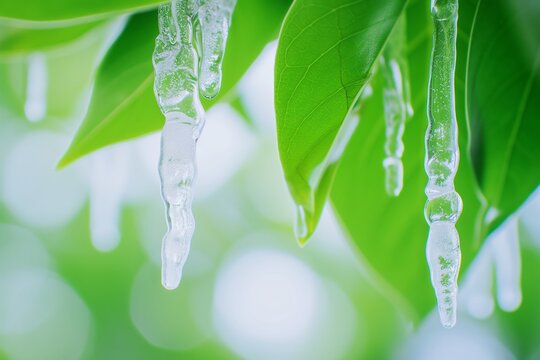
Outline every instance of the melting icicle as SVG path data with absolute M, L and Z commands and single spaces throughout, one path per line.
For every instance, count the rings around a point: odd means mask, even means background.
M 199 0 L 200 4 L 197 14 L 196 21 L 194 24 L 198 41 L 198 46 L 201 58 L 199 81 L 199 87 L 202 95 L 206 98 L 210 99 L 215 97 L 219 92 L 221 85 L 222 70 L 221 67 L 225 49 L 230 24 L 233 11 L 236 4 L 236 0 Z
M 510 218 L 504 226 L 494 236 L 492 243 L 494 263 L 495 263 L 497 291 L 497 298 L 500 308 L 506 311 L 515 311 L 521 304 L 522 298 L 520 282 L 521 282 L 521 258 L 517 222 L 515 218 Z
M 479 319 L 486 319 L 493 313 L 495 306 L 494 298 L 492 294 L 493 284 L 493 264 L 492 253 L 490 247 L 486 246 L 477 257 L 468 272 L 467 278 L 465 282 L 463 293 L 463 297 L 465 301 L 468 312 L 473 316 Z
M 385 157 L 383 164 L 386 175 L 385 187 L 388 194 L 392 196 L 398 196 L 403 188 L 403 169 L 402 158 L 404 150 L 404 145 L 402 139 L 404 133 L 407 116 L 412 116 L 412 107 L 410 103 L 410 92 L 407 77 L 407 63 L 404 57 L 405 30 L 405 21 L 402 17 L 393 33 L 389 42 L 386 46 L 381 61 L 381 67 L 384 77 L 384 108 L 386 128 Z
M 462 211 L 462 201 L 453 184 L 459 162 L 458 127 L 455 114 L 454 91 L 454 75 L 455 71 L 458 4 L 457 0 L 432 0 L 431 11 L 434 23 L 433 45 L 429 83 L 428 116 L 429 121 L 426 136 L 426 151 L 425 168 L 429 179 L 425 191 L 428 198 L 425 207 L 425 217 L 430 226 L 426 252 L 431 274 L 431 278 L 436 294 L 441 322 L 444 327 L 451 327 L 455 325 L 457 308 L 457 281 L 461 258 L 458 234 L 455 225 Z
M 221 81 L 221 65 L 228 29 L 222 27 L 228 25 L 235 1 L 227 0 L 173 0 L 168 4 L 161 5 L 158 10 L 159 22 L 159 31 L 153 57 L 153 61 L 156 75 L 154 89 L 159 106 L 166 119 L 162 134 L 161 152 L 159 168 L 163 198 L 166 204 L 168 230 L 163 240 L 162 251 L 162 284 L 167 289 L 175 289 L 181 280 L 182 270 L 188 255 L 195 224 L 192 212 L 192 188 L 196 175 L 196 143 L 204 125 L 204 111 L 199 98 L 199 65 L 204 73 L 203 92 L 210 97 L 217 95 Z M 203 53 L 201 65 L 193 43 L 194 25 L 200 38 L 200 47 Z
M 27 119 L 32 122 L 36 122 L 40 121 L 45 117 L 47 109 L 47 103 L 46 98 L 48 77 L 47 74 L 47 67 L 44 55 L 38 53 L 34 53 L 29 58 L 28 75 L 26 97 L 25 108 L 24 108 Z

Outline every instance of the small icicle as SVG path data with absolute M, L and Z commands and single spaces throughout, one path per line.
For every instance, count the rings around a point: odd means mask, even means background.
M 403 169 L 402 158 L 404 150 L 404 145 L 402 139 L 404 133 L 407 116 L 412 116 L 412 107 L 410 103 L 410 98 L 408 80 L 403 76 L 408 73 L 407 68 L 407 63 L 404 56 L 405 30 L 406 32 L 404 18 L 401 18 L 393 33 L 389 42 L 386 46 L 381 61 L 381 67 L 384 77 L 384 107 L 386 130 L 385 153 L 386 156 L 383 162 L 386 175 L 385 187 L 388 194 L 392 196 L 398 196 L 402 190 L 403 186 Z
M 182 270 L 187 258 L 195 225 L 192 209 L 192 187 L 196 177 L 196 144 L 204 125 L 204 111 L 199 96 L 199 66 L 207 72 L 204 90 L 207 94 L 216 95 L 221 81 L 221 62 L 225 48 L 228 27 L 234 3 L 229 0 L 173 0 L 168 4 L 161 5 L 158 10 L 159 22 L 159 31 L 153 57 L 155 76 L 154 90 L 159 106 L 166 119 L 162 134 L 161 151 L 159 169 L 163 198 L 166 204 L 168 230 L 163 240 L 162 251 L 162 285 L 169 290 L 178 287 L 182 274 Z M 204 54 L 200 64 L 198 55 L 192 40 L 194 24 L 196 24 Z M 199 19 L 202 14 L 205 18 Z
M 101 251 L 110 251 L 116 248 L 120 240 L 119 218 L 123 195 L 122 191 L 125 187 L 127 176 L 127 170 L 126 165 L 127 155 L 123 149 L 117 147 L 102 150 L 94 155 L 92 159 L 92 170 L 90 178 L 90 232 L 92 242 L 95 248 Z
M 46 100 L 48 78 L 46 61 L 44 55 L 39 53 L 35 53 L 29 56 L 28 73 L 27 86 L 25 108 L 24 108 L 27 119 L 31 122 L 37 122 L 43 120 L 46 114 L 47 108 L 47 98 Z
M 461 292 L 464 296 L 466 307 L 469 313 L 476 318 L 481 319 L 485 319 L 491 316 L 495 307 L 494 299 L 492 294 L 493 286 L 493 258 L 490 246 L 485 246 L 475 260 L 468 272 L 463 291 Z
M 505 311 L 511 312 L 516 310 L 521 304 L 522 299 L 521 286 L 521 259 L 517 221 L 515 218 L 510 218 L 494 236 L 492 243 L 492 248 L 496 274 L 497 298 L 500 307 Z
M 236 0 L 199 0 L 200 5 L 196 19 L 199 20 L 194 24 L 198 42 L 199 54 L 201 58 L 200 69 L 199 86 L 201 93 L 205 98 L 211 99 L 218 95 L 221 86 L 222 70 L 222 61 L 224 56 L 230 23 L 233 11 L 236 4 Z
M 440 318 L 443 327 L 452 327 L 456 324 L 457 302 L 457 281 L 461 258 L 458 234 L 455 225 L 462 211 L 462 201 L 454 187 L 454 180 L 459 164 L 458 129 L 455 113 L 454 77 L 455 71 L 458 4 L 457 0 L 432 0 L 431 11 L 434 23 L 434 32 L 428 98 L 428 127 L 426 135 L 426 150 L 425 169 L 429 178 L 425 191 L 428 198 L 425 208 L 425 216 L 430 227 L 427 245 L 427 257 L 430 269 L 432 283 L 436 293 Z
M 404 145 L 402 139 L 405 128 L 406 112 L 406 107 L 403 95 L 403 91 L 401 73 L 399 66 L 395 59 L 389 58 L 383 58 L 382 63 L 385 77 L 384 96 L 384 107 L 386 128 L 385 157 L 383 164 L 385 169 L 386 177 L 385 187 L 388 194 L 394 196 L 398 196 L 402 190 L 403 184 L 403 169 L 402 158 L 404 150 Z

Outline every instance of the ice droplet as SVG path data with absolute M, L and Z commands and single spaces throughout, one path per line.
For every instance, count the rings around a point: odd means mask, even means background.
M 454 78 L 455 74 L 458 0 L 432 0 L 431 9 L 434 25 L 433 43 L 428 96 L 428 127 L 426 135 L 426 150 L 425 169 L 428 176 L 428 181 L 425 191 L 428 198 L 425 208 L 425 216 L 430 227 L 427 245 L 427 257 L 431 274 L 431 279 L 436 293 L 440 318 L 444 327 L 454 327 L 456 320 L 458 287 L 457 282 L 461 256 L 460 254 L 459 237 L 455 225 L 462 211 L 462 202 L 454 187 L 454 180 L 459 162 L 458 127 L 455 112 Z
M 182 270 L 188 255 L 195 225 L 192 209 L 192 187 L 196 177 L 196 144 L 204 125 L 204 111 L 199 96 L 199 85 L 203 94 L 213 97 L 218 93 L 221 80 L 221 63 L 225 49 L 228 28 L 235 1 L 229 0 L 174 0 L 160 6 L 158 11 L 159 31 L 153 56 L 155 75 L 154 91 L 160 108 L 166 119 L 162 134 L 159 169 L 162 193 L 166 206 L 168 230 L 163 240 L 162 251 L 162 285 L 169 290 L 178 286 L 182 276 Z M 193 43 L 194 27 L 199 47 L 202 51 L 201 62 Z M 200 72 L 202 77 L 202 84 L 199 76 Z
M 46 100 L 48 76 L 46 60 L 43 54 L 39 53 L 35 53 L 29 56 L 27 87 L 25 107 L 24 108 L 27 119 L 31 122 L 37 122 L 43 120 L 47 111 L 47 98 Z

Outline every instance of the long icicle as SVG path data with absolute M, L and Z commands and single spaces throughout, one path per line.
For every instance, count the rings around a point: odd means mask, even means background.
M 455 74 L 458 4 L 457 0 L 432 0 L 431 9 L 434 25 L 433 45 L 429 83 L 428 102 L 428 127 L 426 135 L 426 150 L 425 169 L 429 178 L 425 191 L 428 199 L 425 206 L 425 217 L 430 226 L 426 252 L 431 274 L 431 278 L 436 294 L 441 322 L 444 327 L 452 327 L 456 324 L 457 302 L 457 282 L 461 258 L 459 238 L 455 225 L 462 211 L 462 201 L 454 186 L 454 179 L 459 165 L 458 127 L 455 112 L 454 76 Z
M 182 270 L 188 255 L 195 225 L 192 209 L 192 187 L 197 174 L 196 157 L 196 144 L 204 125 L 204 111 L 199 96 L 199 66 L 204 69 L 205 76 L 212 79 L 209 87 L 205 89 L 205 94 L 211 97 L 216 95 L 221 83 L 221 65 L 234 1 L 226 0 L 171 0 L 173 2 L 159 6 L 159 34 L 157 38 L 153 58 L 155 73 L 155 94 L 161 110 L 166 119 L 162 134 L 161 151 L 159 170 L 161 181 L 162 194 L 166 207 L 168 230 L 163 240 L 162 251 L 162 285 L 169 290 L 178 286 L 182 276 Z M 208 68 L 199 63 L 199 57 L 194 45 L 194 26 L 201 36 L 202 62 L 212 61 L 213 65 Z M 227 29 L 221 27 L 219 31 L 214 27 L 216 23 L 227 24 Z M 213 41 L 215 33 L 219 33 L 220 41 Z M 199 18 L 199 14 L 204 14 L 205 20 Z
M 404 150 L 404 145 L 402 139 L 405 129 L 406 121 L 408 116 L 412 116 L 412 107 L 410 103 L 410 92 L 408 82 L 408 74 L 407 63 L 404 52 L 406 26 L 404 16 L 399 21 L 385 49 L 381 58 L 381 67 L 384 77 L 384 109 L 386 130 L 385 153 L 385 158 L 383 161 L 386 177 L 385 182 L 385 188 L 387 193 L 392 196 L 397 196 L 401 193 L 403 186 L 403 167 L 402 158 Z

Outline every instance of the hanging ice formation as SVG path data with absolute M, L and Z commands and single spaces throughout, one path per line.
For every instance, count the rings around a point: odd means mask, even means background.
M 407 61 L 404 54 L 405 36 L 406 27 L 404 16 L 399 21 L 385 49 L 381 58 L 381 67 L 384 78 L 384 111 L 386 128 L 385 157 L 383 164 L 386 174 L 385 187 L 388 194 L 392 196 L 398 196 L 403 188 L 403 169 L 402 158 L 404 150 L 404 145 L 402 139 L 404 133 L 407 117 L 412 115 L 413 110 L 410 101 L 410 93 L 408 79 Z
M 128 170 L 126 165 L 129 159 L 129 154 L 126 149 L 117 145 L 114 147 L 102 150 L 93 155 L 92 162 L 92 169 L 90 179 L 90 232 L 92 242 L 95 248 L 101 251 L 110 251 L 114 249 L 118 246 L 120 239 L 120 211 L 122 204 L 124 195 L 123 190 L 126 184 L 128 176 Z
M 522 298 L 521 287 L 521 258 L 517 220 L 515 216 L 510 218 L 493 233 L 487 239 L 482 250 L 475 260 L 468 272 L 464 287 L 464 299 L 470 314 L 478 318 L 488 318 L 494 310 L 493 287 L 493 270 L 495 274 L 497 295 L 497 301 L 501 309 L 508 312 L 514 311 L 520 306 Z
M 166 206 L 168 230 L 163 240 L 162 251 L 162 283 L 165 288 L 172 289 L 177 287 L 181 279 L 183 267 L 188 255 L 195 224 L 191 208 L 192 200 L 192 188 L 196 175 L 196 144 L 204 125 L 204 111 L 199 98 L 199 87 L 202 95 L 209 99 L 215 97 L 219 91 L 221 83 L 221 65 L 225 49 L 229 26 L 236 0 L 172 0 L 171 3 L 161 5 L 158 10 L 159 22 L 159 34 L 157 38 L 153 58 L 155 77 L 154 91 L 160 108 L 166 119 L 162 134 L 159 169 L 162 193 Z
M 46 61 L 44 55 L 39 53 L 35 53 L 29 56 L 28 65 L 28 74 L 26 94 L 26 100 L 24 109 L 27 119 L 32 122 L 37 122 L 41 120 L 45 117 L 47 109 L 47 103 L 46 99 L 48 78 Z
M 455 225 L 462 211 L 462 200 L 453 185 L 459 162 L 458 127 L 455 114 L 454 89 L 454 75 L 455 71 L 458 0 L 431 0 L 431 13 L 434 24 L 434 29 L 428 97 L 428 127 L 426 135 L 426 150 L 425 167 L 428 177 L 428 181 L 425 191 L 428 199 L 425 206 L 425 217 L 430 227 L 426 253 L 431 275 L 431 280 L 435 290 L 441 322 L 444 327 L 455 326 L 457 306 L 457 281 L 461 258 L 459 238 Z

